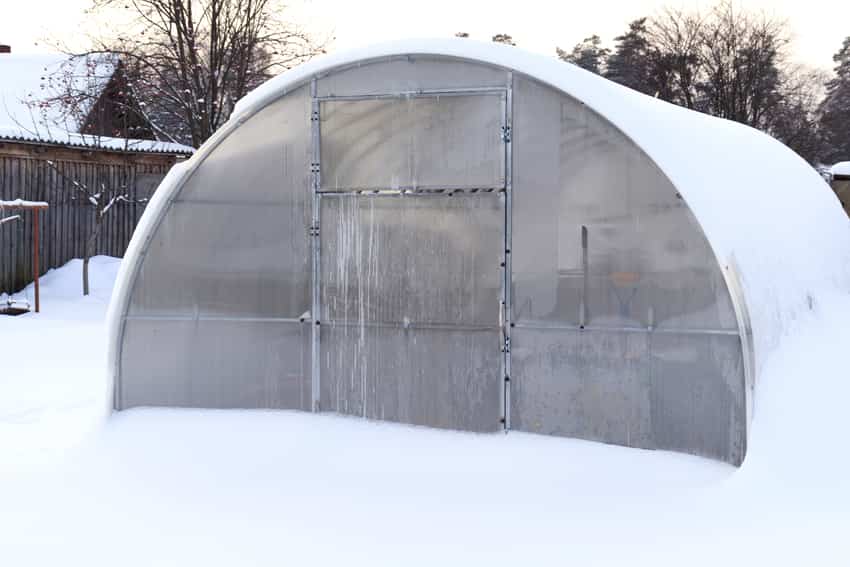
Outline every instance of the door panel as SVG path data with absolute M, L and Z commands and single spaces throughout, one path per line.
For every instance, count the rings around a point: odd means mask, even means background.
M 449 428 L 486 431 L 499 429 L 501 416 L 501 366 L 499 306 L 504 276 L 500 265 L 504 239 L 504 198 L 494 192 L 457 196 L 326 196 L 321 199 L 321 408 L 373 418 Z

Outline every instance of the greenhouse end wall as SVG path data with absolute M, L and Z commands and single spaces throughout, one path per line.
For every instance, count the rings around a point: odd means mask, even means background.
M 648 448 L 675 450 L 740 463 L 746 450 L 747 402 L 741 337 L 730 294 L 708 241 L 676 188 L 638 146 L 584 104 L 521 73 L 463 59 L 426 56 L 387 57 L 331 70 L 295 87 L 242 122 L 195 159 L 202 160 L 174 194 L 137 265 L 119 343 L 114 407 L 153 406 L 280 408 L 338 412 L 372 418 L 471 431 L 522 430 Z

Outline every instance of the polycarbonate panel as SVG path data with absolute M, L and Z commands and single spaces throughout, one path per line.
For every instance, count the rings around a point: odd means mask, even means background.
M 322 320 L 351 322 L 436 323 L 451 325 L 498 325 L 502 272 L 501 265 L 504 215 L 503 198 L 496 192 L 431 196 L 326 196 L 321 199 L 321 286 Z
M 322 323 L 321 392 L 321 409 L 377 419 L 437 427 L 475 431 L 495 431 L 501 427 L 500 388 L 502 387 L 498 330 L 403 329 L 398 327 L 377 327 L 366 324 L 348 326 Z
M 692 215 L 671 184 L 644 153 L 615 128 L 584 105 L 556 91 L 522 77 L 516 77 L 514 90 L 513 167 L 513 255 L 514 321 L 550 321 L 606 327 L 705 329 L 737 329 L 735 314 L 717 260 Z
M 423 90 L 449 90 L 469 88 L 498 87 L 509 87 L 509 73 L 503 69 L 463 60 L 412 55 L 402 57 L 388 58 L 363 63 L 320 77 L 317 83 L 317 92 L 319 97 L 338 96 L 351 96 L 405 92 L 415 92 Z
M 517 327 L 512 334 L 511 424 L 514 429 L 582 438 L 637 447 L 682 451 L 739 464 L 745 453 L 746 419 L 743 403 L 744 387 L 740 338 L 734 335 L 684 334 L 670 332 L 546 329 Z
M 501 137 L 504 120 L 504 93 L 466 95 L 401 97 L 350 101 L 323 101 L 320 106 L 321 186 L 323 191 L 342 191 L 376 189 L 504 188 L 504 144 Z
M 247 321 L 214 321 L 130 320 L 126 321 L 120 378 L 116 400 L 118 409 L 140 406 L 162 406 L 228 408 L 267 408 L 310 409 L 310 323 L 282 323 Z
M 738 336 L 666 334 L 653 334 L 651 347 L 652 405 L 651 421 L 655 448 L 694 453 L 738 464 L 743 460 L 746 448 L 746 419 L 741 343 Z
M 297 318 L 310 308 L 310 276 L 309 247 L 303 202 L 299 199 L 284 199 L 282 193 L 278 198 L 289 206 L 211 203 L 176 202 L 167 213 L 151 242 L 137 279 L 129 308 L 129 315 L 225 316 Z
M 295 90 L 256 114 L 235 130 L 214 149 L 188 180 L 161 222 L 147 250 L 130 299 L 129 314 L 134 315 L 277 317 L 297 318 L 310 308 L 309 275 L 309 232 L 312 204 L 310 166 L 311 158 L 309 89 Z
M 328 196 L 322 198 L 321 300 L 322 304 L 321 369 L 321 409 L 375 418 L 440 427 L 480 431 L 496 430 L 502 413 L 499 401 L 502 387 L 499 317 L 504 211 L 500 195 L 479 193 L 470 195 L 408 196 Z
M 514 328 L 512 334 L 511 426 L 517 430 L 568 436 L 638 447 L 652 447 L 650 363 L 648 332 L 614 333 L 600 331 Z
M 198 200 L 253 202 L 284 204 L 290 207 L 299 207 L 309 197 L 311 189 L 310 165 L 312 161 L 311 136 L 311 100 L 309 88 L 305 86 L 290 93 L 261 110 L 229 134 L 207 157 L 186 183 L 177 199 Z

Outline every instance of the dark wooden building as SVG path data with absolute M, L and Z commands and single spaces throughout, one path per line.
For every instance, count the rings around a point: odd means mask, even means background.
M 39 251 L 41 272 L 60 266 L 71 259 L 84 257 L 86 244 L 94 229 L 97 209 L 90 194 L 118 196 L 103 217 L 94 253 L 122 256 L 148 200 L 163 177 L 175 163 L 190 156 L 194 149 L 183 145 L 155 140 L 153 127 L 143 119 L 143 112 L 127 112 L 135 103 L 123 80 L 119 62 L 108 60 L 68 62 L 63 55 L 15 55 L 0 49 L 0 202 L 19 199 L 48 202 L 47 211 L 19 213 L 20 219 L 0 224 L 0 293 L 15 293 L 33 280 L 32 251 L 32 214 L 41 214 Z M 56 98 L 71 90 L 88 93 L 64 105 Z M 0 218 L 10 216 L 0 208 Z

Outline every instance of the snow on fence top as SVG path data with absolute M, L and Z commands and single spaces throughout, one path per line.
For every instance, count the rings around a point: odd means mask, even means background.
M 741 285 L 753 331 L 756 371 L 793 323 L 815 308 L 819 295 L 850 291 L 850 223 L 821 176 L 806 161 L 777 140 L 748 126 L 682 108 L 637 92 L 550 56 L 535 54 L 516 47 L 467 39 L 450 38 L 396 41 L 318 57 L 269 80 L 239 101 L 229 122 L 191 159 L 184 178 L 199 164 L 214 146 L 248 117 L 286 93 L 333 68 L 391 56 L 437 56 L 465 58 L 514 70 L 566 93 L 600 114 L 639 145 L 667 176 L 686 201 L 706 235 L 722 269 Z M 182 182 L 171 176 L 172 187 L 158 193 L 161 207 Z M 158 215 L 151 206 L 146 214 Z
M 47 202 L 39 201 L 31 201 L 20 199 L 12 200 L 0 200 L 0 209 L 5 208 L 46 208 L 49 206 Z
M 836 177 L 850 177 L 850 161 L 846 161 L 844 162 L 840 162 L 832 166 L 831 170 L 831 174 Z

